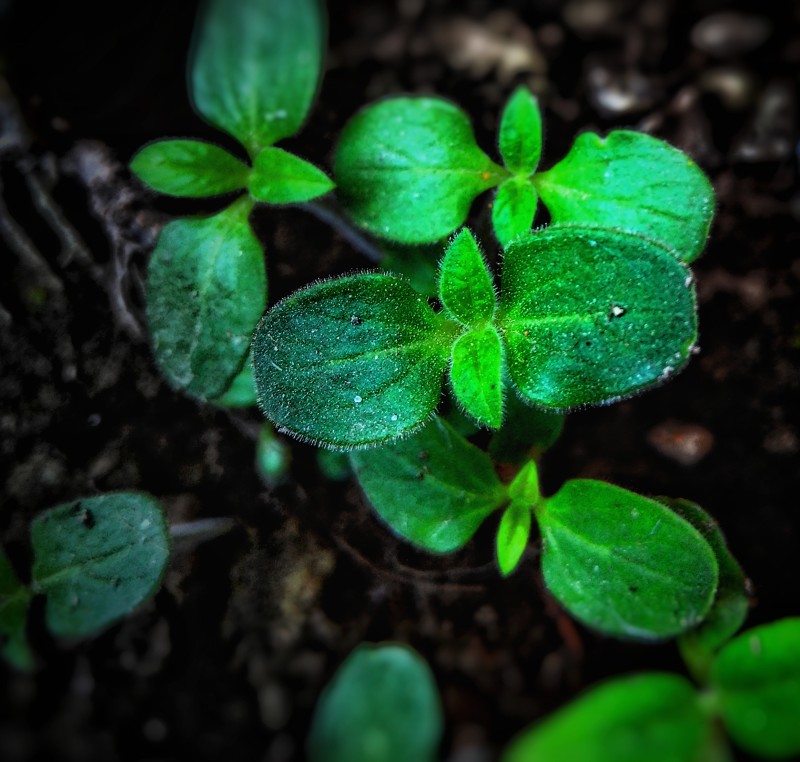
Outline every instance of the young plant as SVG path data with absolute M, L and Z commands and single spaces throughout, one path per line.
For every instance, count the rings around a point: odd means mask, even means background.
M 245 162 L 219 146 L 198 140 L 174 139 L 156 141 L 142 148 L 132 159 L 131 170 L 152 189 L 169 195 L 195 198 L 235 193 L 241 196 L 223 210 L 208 217 L 174 220 L 164 228 L 149 263 L 146 298 L 147 314 L 156 361 L 170 385 L 200 399 L 210 399 L 229 406 L 254 403 L 249 365 L 245 365 L 252 331 L 266 305 L 266 274 L 262 248 L 247 221 L 256 202 L 281 205 L 303 202 L 327 193 L 334 185 L 322 171 L 274 144 L 297 133 L 306 117 L 318 86 L 323 56 L 324 16 L 318 0 L 236 0 L 207 0 L 196 27 L 189 70 L 189 93 L 199 116 L 238 141 L 249 159 Z

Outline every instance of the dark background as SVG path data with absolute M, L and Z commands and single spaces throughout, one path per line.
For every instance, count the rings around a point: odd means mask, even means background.
M 441 757 L 462 762 L 492 761 L 515 732 L 603 677 L 644 669 L 683 670 L 673 644 L 645 645 L 602 638 L 573 623 L 542 592 L 534 543 L 517 572 L 504 582 L 493 565 L 493 518 L 462 553 L 441 558 L 415 552 L 378 524 L 353 484 L 323 481 L 312 448 L 292 442 L 292 479 L 275 489 L 263 484 L 252 465 L 260 418 L 256 411 L 229 412 L 198 404 L 168 389 L 154 367 L 143 330 L 142 285 L 147 258 L 161 224 L 171 216 L 216 208 L 221 202 L 174 201 L 146 193 L 125 168 L 136 148 L 158 137 L 197 137 L 236 147 L 193 114 L 186 94 L 185 65 L 195 5 L 156 1 L 89 6 L 5 0 L 0 6 L 0 479 L 0 537 L 21 573 L 30 562 L 27 528 L 36 512 L 75 497 L 118 489 L 140 489 L 159 497 L 174 523 L 214 517 L 233 517 L 234 528 L 207 542 L 178 544 L 163 589 L 135 615 L 89 642 L 57 643 L 44 632 L 41 602 L 35 604 L 29 630 L 41 664 L 31 676 L 0 666 L 0 756 L 1 760 L 301 760 L 303 741 L 319 691 L 351 649 L 364 639 L 409 641 L 431 663 L 448 721 Z M 719 206 L 706 253 L 696 264 L 702 351 L 678 377 L 639 398 L 569 416 L 563 438 L 544 458 L 542 478 L 549 494 L 567 477 L 599 477 L 646 494 L 680 496 L 699 502 L 717 519 L 754 587 L 749 626 L 800 613 L 798 361 L 800 357 L 798 126 L 797 122 L 800 4 L 586 0 L 540 2 L 342 0 L 330 3 L 330 51 L 319 97 L 302 132 L 283 145 L 328 170 L 336 137 L 360 106 L 387 94 L 411 91 L 448 96 L 470 113 L 480 145 L 493 156 L 498 113 L 516 83 L 529 84 L 545 109 L 545 168 L 562 157 L 580 130 L 646 129 L 687 151 L 713 179 Z M 267 253 L 271 302 L 317 277 L 372 265 L 337 233 L 302 210 L 258 208 L 254 221 Z M 470 222 L 480 232 L 486 225 L 484 198 Z

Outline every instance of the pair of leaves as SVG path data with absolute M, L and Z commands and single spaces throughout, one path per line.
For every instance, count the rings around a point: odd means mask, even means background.
M 169 556 L 169 537 L 163 512 L 159 504 L 150 496 L 138 493 L 113 493 L 96 497 L 85 498 L 54 507 L 35 519 L 31 527 L 31 541 L 34 553 L 31 588 L 22 585 L 12 569 L 5 555 L 0 551 L 0 633 L 6 638 L 2 654 L 16 665 L 25 668 L 32 666 L 33 660 L 25 638 L 28 605 L 33 594 L 43 594 L 46 598 L 46 624 L 53 634 L 60 637 L 77 638 L 92 635 L 122 617 L 155 593 L 162 579 Z
M 474 198 L 488 188 L 499 187 L 492 208 L 492 220 L 497 237 L 504 246 L 531 228 L 539 197 L 544 202 L 554 223 L 578 223 L 626 229 L 669 244 L 688 263 L 697 257 L 704 246 L 713 213 L 713 188 L 698 167 L 684 153 L 649 135 L 630 131 L 614 131 L 605 140 L 590 132 L 579 137 L 566 157 L 545 173 L 537 173 L 542 144 L 541 116 L 537 101 L 524 87 L 514 91 L 501 116 L 498 145 L 505 167 L 497 165 L 477 146 L 469 120 L 462 110 L 442 99 L 427 97 L 392 98 L 366 107 L 348 123 L 340 139 L 335 159 L 335 174 L 340 200 L 356 222 L 377 235 L 405 243 L 420 243 L 444 238 L 464 223 Z
M 314 284 L 278 303 L 260 322 L 253 341 L 254 370 L 261 410 L 281 430 L 322 445 L 344 449 L 374 445 L 413 432 L 425 423 L 437 406 L 446 371 L 458 402 L 477 423 L 493 428 L 501 426 L 508 384 L 527 403 L 554 412 L 613 401 L 663 381 L 687 361 L 696 336 L 695 300 L 689 270 L 672 251 L 651 240 L 622 231 L 582 226 L 555 226 L 517 239 L 504 258 L 501 296 L 497 299 L 490 274 L 472 235 L 465 229 L 450 243 L 440 269 L 439 296 L 444 309 L 438 314 L 407 282 L 387 274 L 355 275 Z
M 715 715 L 719 715 L 734 742 L 752 754 L 772 758 L 791 758 L 800 753 L 800 730 L 796 719 L 800 714 L 800 618 L 782 620 L 750 630 L 726 645 L 712 663 L 710 696 L 700 695 L 686 679 L 672 674 L 648 673 L 611 680 L 590 690 L 584 696 L 531 729 L 522 732 L 504 753 L 503 762 L 525 762 L 529 760 L 566 759 L 584 762 L 700 762 L 729 759 L 728 753 L 714 726 Z

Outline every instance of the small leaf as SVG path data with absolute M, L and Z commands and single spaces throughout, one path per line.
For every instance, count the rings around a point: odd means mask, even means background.
M 607 483 L 590 480 L 567 481 L 556 495 L 541 502 L 536 513 L 543 539 L 542 566 L 545 583 L 554 596 L 578 619 L 601 632 L 614 636 L 653 639 L 672 637 L 693 627 L 705 617 L 712 604 L 718 580 L 717 564 L 712 549 L 695 528 L 659 503 Z
M 537 169 L 542 149 L 542 120 L 537 98 L 523 85 L 516 89 L 507 103 L 502 115 L 499 131 L 499 149 L 507 169 L 518 175 L 530 175 Z
M 589 690 L 582 696 L 556 713 L 518 735 L 502 756 L 502 762 L 565 761 L 576 762 L 707 762 L 713 740 L 711 727 L 700 706 L 694 689 L 687 680 L 679 676 L 661 673 L 644 673 L 610 680 Z
M 517 566 L 527 545 L 531 527 L 531 505 L 521 501 L 512 501 L 504 513 L 499 526 L 496 541 L 497 559 L 502 575 L 507 576 L 512 573 Z
M 266 314 L 257 329 L 253 344 L 254 365 L 260 407 L 265 414 L 280 430 L 328 447 L 346 449 L 384 442 L 414 431 L 423 425 L 439 402 L 442 381 L 452 341 L 452 331 L 432 310 L 425 299 L 406 282 L 385 274 L 374 273 L 346 277 L 314 284 L 282 300 Z
M 253 157 L 262 149 L 296 133 L 304 121 L 316 91 L 322 66 L 324 39 L 324 14 L 319 0 L 235 0 L 208 0 L 196 26 L 193 41 L 193 56 L 190 65 L 190 93 L 196 110 L 211 123 L 239 140 Z
M 251 359 L 248 357 L 239 373 L 233 378 L 227 390 L 221 395 L 212 400 L 214 404 L 221 407 L 230 408 L 255 407 L 257 403 L 255 383 Z
M 365 108 L 350 121 L 342 133 L 335 158 L 335 177 L 338 197 L 355 222 L 377 235 L 403 243 L 420 243 L 437 241 L 449 235 L 464 223 L 475 196 L 499 183 L 507 173 L 497 165 L 477 146 L 469 120 L 462 110 L 444 100 L 426 97 L 405 97 L 388 99 Z
M 436 418 L 416 435 L 381 448 L 351 453 L 351 460 L 356 475 L 367 498 L 381 518 L 401 537 L 429 551 L 440 553 L 452 552 L 466 544 L 486 517 L 499 507 L 506 499 L 506 492 L 493 470 L 491 461 L 485 453 L 465 440 L 448 424 L 440 418 Z
M 494 433 L 489 443 L 489 452 L 496 461 L 513 465 L 521 465 L 531 457 L 537 457 L 552 446 L 560 435 L 563 428 L 565 416 L 540 409 L 526 404 L 515 394 L 508 393 L 505 397 L 505 413 L 502 427 Z
M 254 161 L 253 170 L 248 183 L 248 188 L 252 196 L 259 201 L 275 204 L 289 204 L 305 202 L 323 195 L 333 188 L 334 184 L 326 174 L 308 162 L 284 150 L 273 147 L 268 147 L 259 152 Z
M 140 149 L 131 161 L 130 168 L 142 182 L 161 193 L 176 196 L 197 198 L 224 194 L 245 188 L 250 170 L 246 165 L 227 151 L 210 143 L 187 139 L 183 140 L 163 140 L 152 143 Z
M 155 499 L 148 495 L 136 493 L 112 493 L 62 504 L 45 512 L 32 522 L 31 536 L 35 557 L 32 574 L 34 590 L 47 596 L 46 621 L 51 632 L 60 637 L 84 637 L 94 634 L 127 614 L 155 593 L 161 582 L 169 556 L 169 538 L 163 511 Z
M 528 180 L 517 178 L 512 178 L 499 185 L 492 207 L 492 225 L 496 236 L 504 249 L 517 237 L 531 231 L 538 201 L 535 189 Z
M 434 762 L 443 729 L 442 711 L 435 682 L 428 666 L 417 653 L 407 646 L 391 644 L 358 646 L 339 669 L 320 697 L 312 722 L 307 749 L 310 762 Z
M 209 217 L 174 220 L 163 229 L 149 263 L 146 297 L 147 313 L 155 356 L 161 371 L 171 386 L 201 399 L 215 398 L 225 393 L 245 361 L 253 330 L 264 308 L 266 297 L 266 278 L 262 248 L 249 226 L 247 218 L 253 203 L 247 198 L 242 198 L 223 211 Z
M 262 426 L 256 449 L 256 471 L 268 486 L 274 487 L 285 482 L 289 474 L 291 459 L 291 450 L 286 441 L 277 435 L 270 424 L 266 423 Z
M 452 317 L 467 326 L 475 326 L 491 320 L 494 314 L 496 299 L 491 275 L 472 234 L 468 229 L 464 229 L 452 240 L 447 248 L 440 268 L 439 287 L 439 296 L 445 310 Z
M 800 618 L 788 618 L 746 631 L 724 647 L 715 659 L 712 669 L 712 684 L 719 693 L 722 714 L 727 730 L 737 744 L 752 754 L 772 758 L 796 758 L 800 753 L 800 625 Z
M 513 501 L 522 503 L 532 508 L 538 504 L 541 498 L 539 483 L 538 468 L 536 462 L 531 460 L 526 463 L 520 470 L 509 485 L 508 490 L 509 498 Z
M 29 605 L 32 594 L 28 587 L 22 584 L 15 573 L 5 552 L 0 547 L 0 655 L 16 668 L 29 671 L 34 665 L 34 658 L 27 641 L 26 628 Z
M 502 358 L 502 345 L 496 331 L 491 325 L 466 331 L 453 345 L 450 378 L 454 395 L 465 411 L 481 425 L 491 428 L 499 428 L 503 420 Z
M 549 171 L 535 175 L 534 183 L 554 223 L 573 223 L 596 224 L 630 230 L 662 242 L 671 248 L 682 261 L 689 263 L 698 257 L 704 248 L 714 211 L 714 191 L 706 176 L 686 154 L 664 142 L 645 134 L 631 131 L 613 131 L 604 139 L 593 133 L 581 134 L 566 157 Z
M 657 243 L 629 233 L 607 229 L 578 226 L 554 226 L 517 239 L 506 251 L 497 326 L 506 343 L 506 356 L 510 375 L 521 396 L 544 408 L 560 411 L 585 405 L 612 402 L 664 381 L 687 363 L 696 337 L 695 300 L 688 269 Z

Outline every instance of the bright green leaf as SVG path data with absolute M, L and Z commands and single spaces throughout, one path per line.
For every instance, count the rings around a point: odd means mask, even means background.
M 496 298 L 491 275 L 473 235 L 468 229 L 464 229 L 449 243 L 441 264 L 439 282 L 439 296 L 446 312 L 464 325 L 475 326 L 491 320 L 495 310 Z
M 254 157 L 264 148 L 296 133 L 304 121 L 316 91 L 322 66 L 325 26 L 323 8 L 318 0 L 235 0 L 207 0 L 204 11 L 198 18 L 193 41 L 193 55 L 190 67 L 190 93 L 197 111 L 212 124 L 238 139 Z
M 4 551 L 0 547 L 0 655 L 18 669 L 28 670 L 34 666 L 34 659 L 26 638 L 26 627 L 31 591 L 19 581 Z
M 536 462 L 531 460 L 526 463 L 520 470 L 508 486 L 508 495 L 511 500 L 522 503 L 531 508 L 537 505 L 541 497 L 539 482 L 538 468 Z
M 746 631 L 724 647 L 712 665 L 712 683 L 718 692 L 723 718 L 728 732 L 738 745 L 755 755 L 771 758 L 796 759 L 800 752 L 800 633 L 800 618 L 788 618 Z
M 537 196 L 535 188 L 528 180 L 517 178 L 512 178 L 499 185 L 492 207 L 492 224 L 496 237 L 504 248 L 517 237 L 531 231 L 537 205 Z
M 407 282 L 385 274 L 372 273 L 319 282 L 292 294 L 269 311 L 259 325 L 252 345 L 260 409 L 280 430 L 328 447 L 344 449 L 376 444 L 399 437 L 421 427 L 437 406 L 453 337 L 452 330 Z
M 198 198 L 223 194 L 245 188 L 250 170 L 246 165 L 227 151 L 215 145 L 201 141 L 185 139 L 181 140 L 163 140 L 151 143 L 138 151 L 131 161 L 130 168 L 142 182 L 158 192 L 175 196 Z
M 679 676 L 661 673 L 644 673 L 611 680 L 591 689 L 578 699 L 548 718 L 519 734 L 502 756 L 502 762 L 643 762 L 709 762 L 708 749 L 713 742 L 711 727 L 699 705 L 694 689 L 687 680 Z
M 496 547 L 498 563 L 503 576 L 508 576 L 517 566 L 527 545 L 531 527 L 531 507 L 529 503 L 520 501 L 512 501 L 504 513 L 498 528 L 496 540 Z
M 266 279 L 262 247 L 249 227 L 248 216 L 253 204 L 248 198 L 244 198 L 211 217 L 174 220 L 163 229 L 149 263 L 147 287 L 147 313 L 155 356 L 161 371 L 170 385 L 200 399 L 215 398 L 224 393 L 243 366 L 253 331 L 266 303 Z
M 455 397 L 469 415 L 482 425 L 491 428 L 499 428 L 503 420 L 502 355 L 502 345 L 496 331 L 491 325 L 466 331 L 453 345 L 450 372 L 450 379 Z
M 556 495 L 541 502 L 536 513 L 543 539 L 542 566 L 545 583 L 554 596 L 578 619 L 597 630 L 613 636 L 647 639 L 668 638 L 686 631 L 700 622 L 711 608 L 718 581 L 718 568 L 712 549 L 694 527 L 658 502 L 606 483 L 592 480 L 573 480 L 565 483 Z
M 157 501 L 148 495 L 136 493 L 111 493 L 59 505 L 38 516 L 31 525 L 31 538 L 35 556 L 32 574 L 34 591 L 46 595 L 46 623 L 55 635 L 65 637 L 85 637 L 93 634 L 127 614 L 155 593 L 161 582 L 169 556 L 169 537 L 163 512 Z
M 614 401 L 664 381 L 686 364 L 696 337 L 695 298 L 688 269 L 658 243 L 622 231 L 580 226 L 553 226 L 517 239 L 506 252 L 497 325 L 505 339 L 510 376 L 522 396 L 545 408 L 560 410 Z
M 604 139 L 593 133 L 580 134 L 568 155 L 549 171 L 535 175 L 534 183 L 554 222 L 596 224 L 630 230 L 660 241 L 670 247 L 681 260 L 688 263 L 697 258 L 705 245 L 714 211 L 714 191 L 707 177 L 686 154 L 664 142 L 645 134 L 631 131 L 613 131 Z
M 436 418 L 416 435 L 380 448 L 350 454 L 353 468 L 367 498 L 378 514 L 396 534 L 431 552 L 446 553 L 459 549 L 470 539 L 484 519 L 500 506 L 506 498 L 506 492 L 495 473 L 490 459 L 485 453 L 465 440 L 448 424 L 440 418 Z
M 426 97 L 404 97 L 389 99 L 367 107 L 353 117 L 342 133 L 335 159 L 335 175 L 337 194 L 345 208 L 357 223 L 376 235 L 405 243 L 433 242 L 449 235 L 463 223 L 475 196 L 499 183 L 507 173 L 493 162 L 477 145 L 468 118 L 459 108 L 442 99 Z
M 248 185 L 251 195 L 257 200 L 273 204 L 288 204 L 304 202 L 318 197 L 330 191 L 335 186 L 325 173 L 305 160 L 279 148 L 269 147 L 259 152 L 255 158 L 253 169 Z
M 520 86 L 514 92 L 507 102 L 502 115 L 499 131 L 499 149 L 508 170 L 518 175 L 530 175 L 536 170 L 540 158 L 542 147 L 542 120 L 537 98 L 524 86 Z
M 504 421 L 501 429 L 494 433 L 489 443 L 489 452 L 496 461 L 513 465 L 521 465 L 531 457 L 536 457 L 553 445 L 560 435 L 563 428 L 565 416 L 540 409 L 524 403 L 516 394 L 508 393 L 505 397 L 505 410 Z
M 256 448 L 256 468 L 258 473 L 268 486 L 274 487 L 285 482 L 289 474 L 291 459 L 291 450 L 286 441 L 277 435 L 269 423 L 265 423 L 261 429 Z
M 361 645 L 349 656 L 320 697 L 312 722 L 307 749 L 310 762 L 434 762 L 443 728 L 442 711 L 435 682 L 428 666 L 417 653 L 407 646 L 392 644 Z

